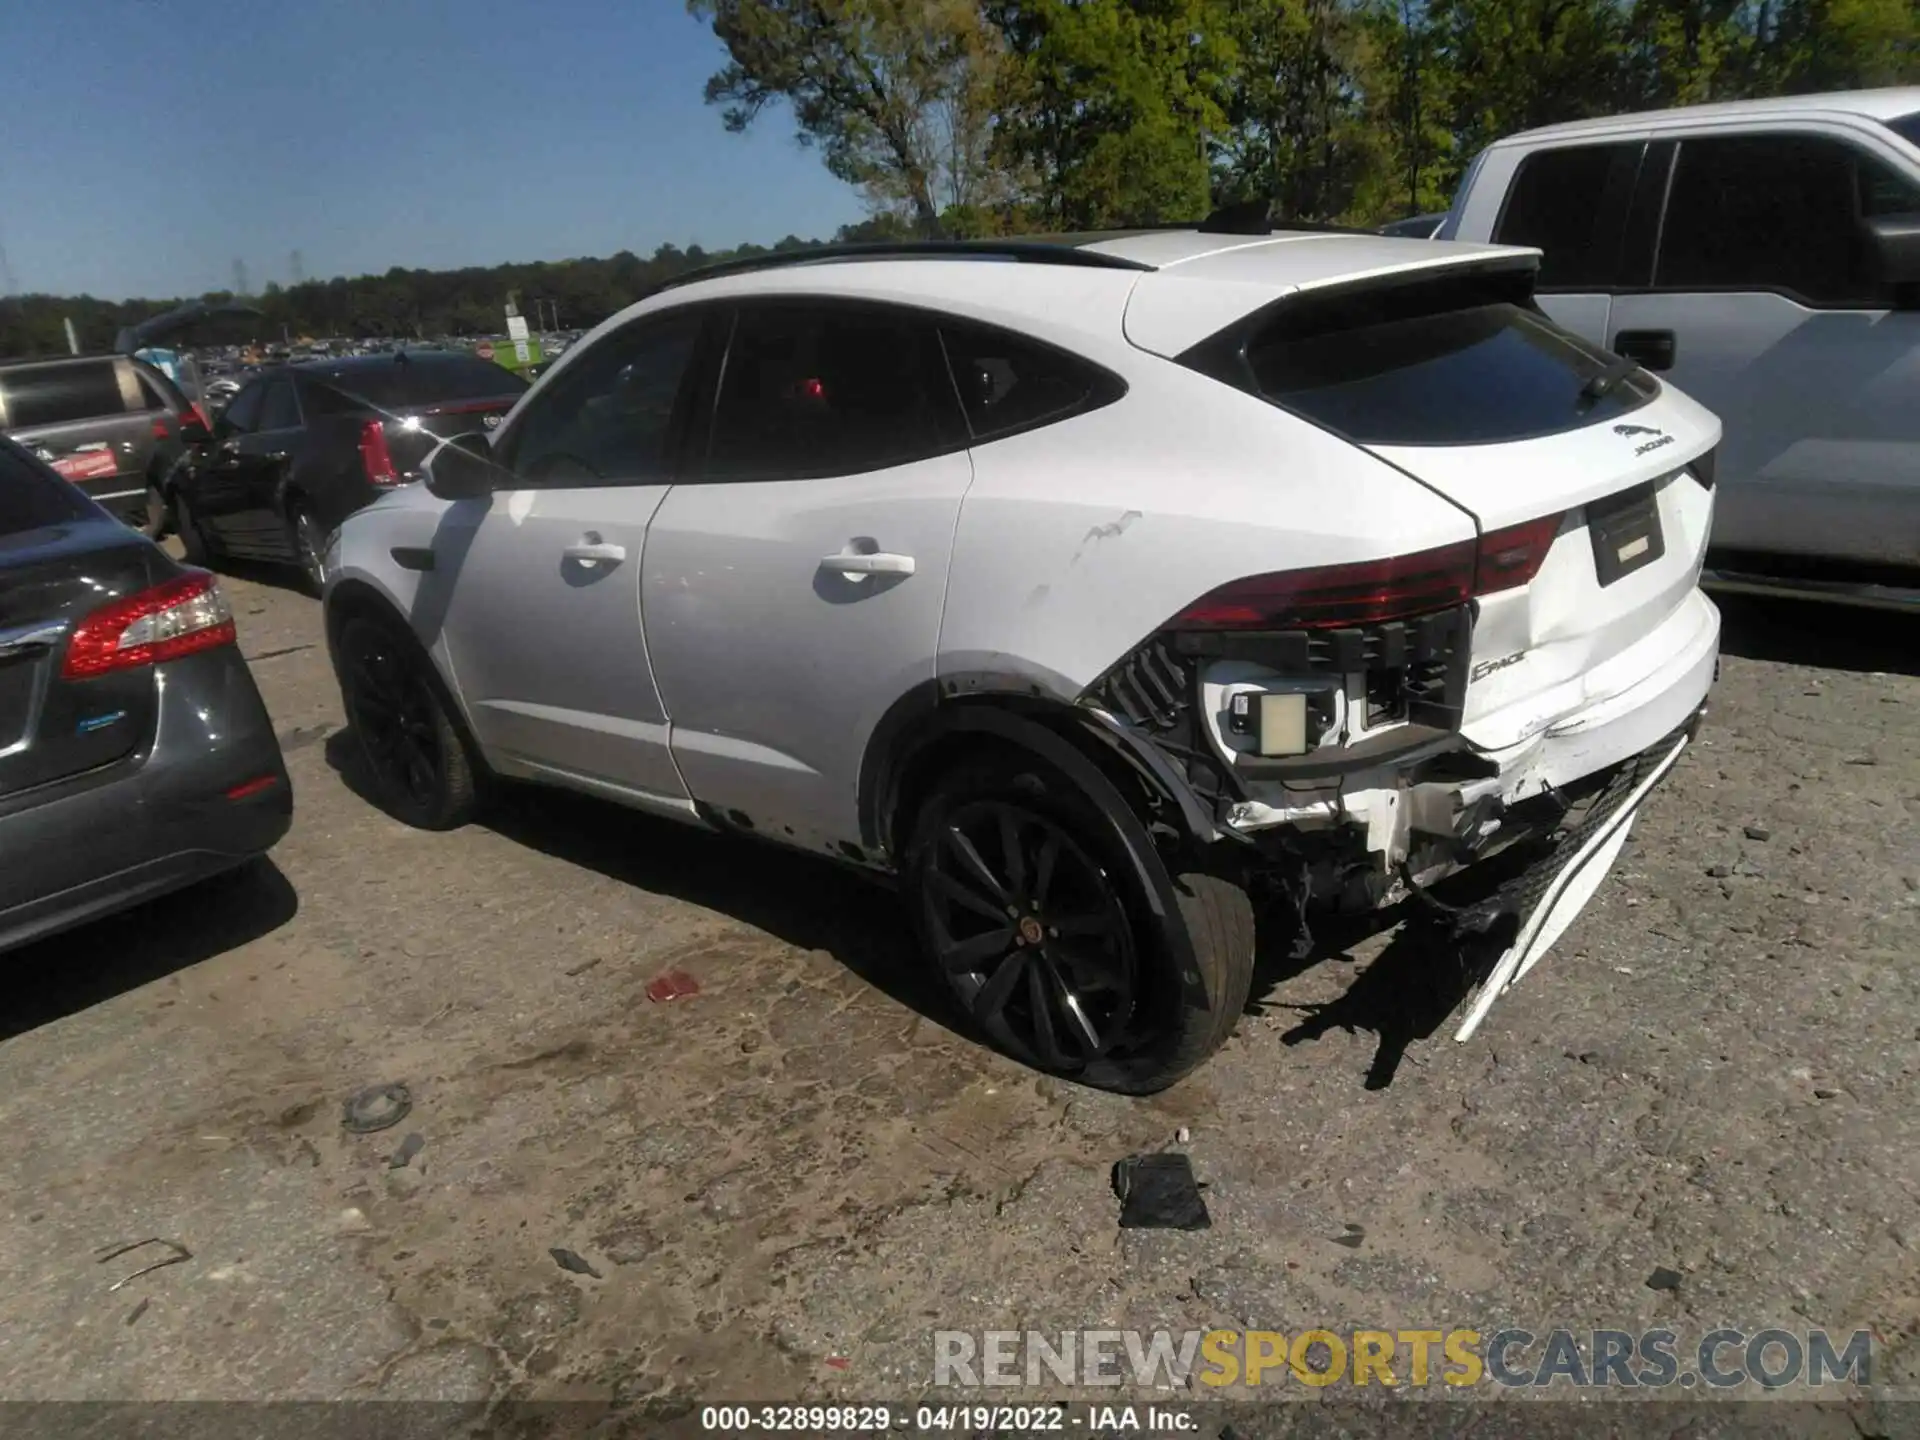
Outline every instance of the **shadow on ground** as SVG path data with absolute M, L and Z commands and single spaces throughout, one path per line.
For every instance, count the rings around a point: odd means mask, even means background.
M 753 838 L 716 833 L 643 814 L 593 797 L 532 785 L 503 784 L 481 823 L 509 840 L 632 886 L 726 914 L 798 948 L 827 952 L 857 977 L 923 1017 L 975 1043 L 984 1043 L 955 1007 L 938 977 L 923 966 L 907 912 L 888 885 L 845 866 Z M 376 804 L 350 729 L 327 736 L 325 757 L 347 785 L 370 804 Z
M 65 1017 L 258 939 L 288 922 L 299 908 L 294 888 L 270 859 L 262 857 L 236 870 L 71 931 L 55 935 L 7 955 L 8 984 L 0 1004 L 0 1039 L 7 1039 Z
M 1722 614 L 1722 648 L 1723 654 L 1790 665 L 1859 672 L 1920 675 L 1920 616 L 1791 599 L 1720 593 L 1713 597 Z
M 1411 1046 L 1435 1036 L 1450 1020 L 1456 1022 L 1464 1001 L 1517 933 L 1518 918 L 1506 915 L 1486 934 L 1455 936 L 1453 919 L 1444 907 L 1469 907 L 1518 873 L 1540 853 L 1530 846 L 1517 846 L 1439 884 L 1431 893 L 1437 905 L 1409 901 L 1389 910 L 1357 916 L 1314 916 L 1309 944 L 1295 945 L 1297 929 L 1271 907 L 1263 913 L 1250 1014 L 1292 1011 L 1302 1018 L 1279 1037 L 1289 1047 L 1316 1041 L 1333 1031 L 1371 1033 L 1378 1043 L 1363 1084 L 1371 1091 L 1389 1087 Z M 1386 946 L 1368 963 L 1354 971 L 1346 991 L 1326 1003 L 1286 1004 L 1271 999 L 1276 988 L 1321 963 L 1359 965 L 1352 949 L 1390 931 Z

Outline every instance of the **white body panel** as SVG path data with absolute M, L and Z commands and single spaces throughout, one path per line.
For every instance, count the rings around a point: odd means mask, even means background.
M 1137 356 L 1122 361 L 1136 393 L 1105 410 L 976 448 L 976 482 L 961 513 L 939 666 L 943 677 L 1001 674 L 1069 701 L 1127 651 L 1213 587 L 1241 576 L 1407 553 L 1474 538 L 1469 515 L 1349 444 L 1263 402 L 1166 361 Z
M 629 791 L 658 801 L 685 802 L 688 794 L 672 763 L 664 708 L 652 673 L 640 616 L 640 580 L 649 522 L 668 491 L 665 485 L 502 490 L 483 501 L 461 501 L 449 507 L 436 540 L 436 573 L 446 570 L 450 594 L 443 622 L 452 670 L 477 739 L 497 766 Z
M 857 788 L 867 743 L 886 708 L 916 686 L 932 683 L 955 522 L 973 470 L 962 450 L 913 464 L 851 477 L 676 486 L 653 521 L 645 563 L 644 609 L 651 653 L 662 691 L 673 699 L 673 754 L 691 792 L 702 804 L 748 817 L 753 827 L 793 843 L 815 846 L 858 841 Z M 878 573 L 822 562 L 843 555 L 848 566 L 885 565 Z

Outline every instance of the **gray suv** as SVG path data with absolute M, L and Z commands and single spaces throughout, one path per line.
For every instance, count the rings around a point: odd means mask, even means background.
M 204 419 L 177 387 L 157 368 L 123 354 L 0 362 L 0 431 L 27 448 L 113 514 L 158 536 L 164 524 L 164 480 L 190 443 L 205 436 Z

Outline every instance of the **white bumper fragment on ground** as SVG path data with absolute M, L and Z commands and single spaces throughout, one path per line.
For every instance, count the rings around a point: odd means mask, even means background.
M 1581 840 L 1548 884 L 1541 899 L 1523 919 L 1513 945 L 1500 956 L 1481 985 L 1454 1037 L 1458 1042 L 1472 1038 L 1497 999 L 1537 963 L 1591 901 L 1620 854 L 1640 805 L 1672 768 L 1690 740 L 1682 734 L 1667 753 L 1654 763 L 1607 819 Z

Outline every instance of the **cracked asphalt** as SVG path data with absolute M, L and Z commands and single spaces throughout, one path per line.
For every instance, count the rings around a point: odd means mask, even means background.
M 1556 1327 L 1875 1327 L 1881 1378 L 1919 1384 L 1911 1339 L 1920 1323 L 1920 631 L 1912 620 L 1729 601 L 1727 657 L 1707 729 L 1643 816 L 1620 866 L 1586 915 L 1467 1045 L 1452 1042 L 1435 951 L 1416 933 L 1324 933 L 1309 961 L 1266 960 L 1254 1007 L 1215 1062 L 1166 1096 L 1129 1102 L 1035 1076 L 956 1033 L 888 893 L 822 862 L 552 794 L 518 793 L 486 824 L 445 836 L 408 831 L 360 798 L 312 601 L 258 574 L 227 581 L 296 785 L 296 825 L 267 864 L 10 956 L 1 1023 L 0 1395 L 8 1399 L 314 1398 L 560 1399 L 895 1398 L 927 1393 L 935 1329 Z M 1202 1233 L 1117 1231 L 1110 1165 L 1184 1133 L 1214 1220 Z M 412 1114 L 378 1135 L 345 1131 L 341 1105 L 362 1085 L 408 1084 Z M 98 1263 L 101 1248 L 155 1235 L 193 1257 L 112 1288 L 159 1248 Z M 646 983 L 673 966 L 699 981 L 696 997 L 650 1004 Z M 404 1167 L 389 1159 L 411 1133 L 425 1143 Z M 1656 1266 L 1679 1272 L 1676 1289 L 1648 1288 Z

